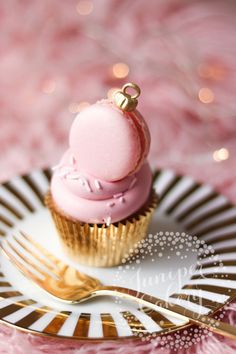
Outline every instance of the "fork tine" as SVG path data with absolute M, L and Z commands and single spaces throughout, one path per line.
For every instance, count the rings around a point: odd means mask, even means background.
M 46 277 L 50 276 L 49 274 L 44 271 L 32 260 L 26 256 L 20 253 L 20 251 L 15 248 L 9 241 L 5 241 L 8 246 L 23 262 L 27 263 L 27 265 L 31 265 L 33 268 L 35 270 L 44 277 Z M 18 263 L 21 263 L 21 267 L 24 268 L 22 267 L 26 268 L 24 264 L 23 265 L 19 260 Z M 8 252 L 11 258 L 12 253 Z M 16 259 L 18 258 L 14 257 L 15 260 L 18 260 Z M 6 248 L 3 249 L 6 251 Z
M 52 262 L 55 267 L 56 267 L 62 262 L 59 259 L 47 250 L 37 242 L 30 236 L 21 230 L 19 231 L 23 238 L 25 239 L 38 250 L 47 258 Z
M 31 249 L 17 237 L 14 235 L 12 235 L 13 238 L 17 244 L 18 244 L 26 251 L 32 256 L 42 265 L 49 271 L 53 272 L 56 276 L 56 265 L 54 266 L 53 267 L 51 262 L 49 263 L 46 258 L 44 259 L 43 259 L 35 252 Z
M 8 251 L 3 243 L 3 242 L 2 242 L 0 246 L 2 252 L 5 256 L 7 258 L 20 270 L 23 275 L 31 279 L 37 283 L 37 284 L 41 285 L 43 281 L 34 273 L 33 273 L 20 262 L 18 260 L 13 254 Z M 6 243 L 6 241 L 4 242 L 5 243 Z

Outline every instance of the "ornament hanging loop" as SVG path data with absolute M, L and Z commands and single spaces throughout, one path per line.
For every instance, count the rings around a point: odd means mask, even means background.
M 123 86 L 121 90 L 116 91 L 113 96 L 114 102 L 118 108 L 119 108 L 123 111 L 125 111 L 129 112 L 134 110 L 137 106 L 138 102 L 137 98 L 140 96 L 141 92 L 140 88 L 137 84 L 133 83 L 128 83 Z M 128 89 L 132 89 L 136 92 L 132 95 L 128 93 Z
M 127 93 L 127 91 L 130 87 L 131 88 L 136 92 L 134 95 L 130 95 L 131 99 L 136 99 L 140 96 L 141 92 L 141 90 L 139 86 L 137 84 L 133 83 L 129 83 L 125 84 L 122 88 L 122 90 L 126 95 Z

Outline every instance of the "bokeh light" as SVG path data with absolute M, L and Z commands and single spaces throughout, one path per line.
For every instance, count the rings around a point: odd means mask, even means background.
M 78 13 L 78 14 L 83 15 L 85 16 L 90 14 L 93 10 L 94 6 L 93 7 L 93 2 L 90 0 L 80 0 L 77 4 L 76 9 Z
M 221 148 L 221 149 L 214 151 L 213 155 L 213 159 L 217 162 L 220 162 L 228 159 L 229 157 L 229 153 L 228 149 L 224 148 Z
M 205 79 L 220 80 L 221 80 L 224 78 L 225 74 L 225 70 L 222 65 L 218 64 L 208 64 L 202 63 L 204 64 L 199 65 L 198 72 L 200 76 L 201 77 Z
M 81 111 L 85 108 L 89 106 L 90 104 L 88 102 L 84 101 L 79 103 L 74 102 L 70 103 L 68 107 L 69 112 L 73 113 L 77 113 Z
M 55 81 L 51 80 L 48 80 L 44 81 L 44 82 L 42 86 L 42 92 L 46 94 L 51 94 L 55 91 L 56 85 Z
M 199 100 L 203 103 L 208 104 L 213 102 L 214 100 L 214 96 L 215 98 L 214 94 L 211 89 L 205 87 L 200 89 L 198 94 Z
M 114 64 L 112 68 L 113 75 L 117 78 L 124 78 L 128 76 L 129 72 L 129 66 L 127 64 L 120 62 L 115 64 Z

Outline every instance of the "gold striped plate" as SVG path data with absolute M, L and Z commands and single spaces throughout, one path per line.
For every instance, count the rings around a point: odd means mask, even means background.
M 176 255 L 169 257 L 168 242 L 164 245 L 159 243 L 156 252 L 150 257 L 143 257 L 140 262 L 109 269 L 93 268 L 74 264 L 63 255 L 50 216 L 43 203 L 43 197 L 48 188 L 50 177 L 50 170 L 39 170 L 27 175 L 17 177 L 0 186 L 0 234 L 2 238 L 9 237 L 19 229 L 26 231 L 50 250 L 82 271 L 97 277 L 105 284 L 117 284 L 134 288 L 161 297 L 170 296 L 171 301 L 201 313 L 209 314 L 218 310 L 236 294 L 236 208 L 223 196 L 218 194 L 209 186 L 198 183 L 188 177 L 175 175 L 174 171 L 162 170 L 156 172 L 155 187 L 160 197 L 159 205 L 154 215 L 149 233 L 159 235 L 178 235 L 184 232 L 192 237 L 196 235 L 205 244 L 214 248 L 214 258 L 211 253 L 200 260 L 194 252 L 188 252 L 188 257 L 184 257 L 182 246 L 182 258 Z M 18 272 L 4 257 L 0 256 L 0 322 L 34 334 L 86 340 L 97 340 L 135 338 L 152 333 L 156 335 L 171 331 L 176 331 L 187 323 L 145 308 L 141 308 L 132 303 L 124 302 L 109 298 L 102 298 L 79 305 L 69 305 L 58 302 L 33 285 Z

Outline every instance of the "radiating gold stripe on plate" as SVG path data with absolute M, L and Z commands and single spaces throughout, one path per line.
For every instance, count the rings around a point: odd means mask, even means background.
M 146 314 L 156 323 L 163 329 L 168 329 L 176 326 L 175 324 L 165 317 L 165 316 L 160 313 L 149 308 L 139 308 L 141 309 L 138 309 Z
M 236 227 L 236 217 L 232 217 L 224 221 L 216 222 L 213 225 L 206 227 L 202 230 L 196 232 L 196 235 L 199 237 L 201 237 L 213 231 L 215 231 L 221 228 L 233 225 L 234 223 Z
M 153 174 L 153 180 L 152 178 L 153 185 L 155 182 L 156 184 L 160 176 L 161 170 L 155 170 Z
M 177 221 L 181 222 L 185 220 L 188 216 L 199 208 L 203 206 L 205 204 L 209 202 L 219 196 L 219 194 L 214 191 L 213 191 L 206 196 L 200 200 L 194 203 L 186 210 L 185 210 L 178 216 Z
M 211 292 L 217 294 L 222 294 L 228 296 L 232 296 L 236 295 L 236 289 L 225 287 L 212 285 L 202 284 L 190 284 L 183 286 L 182 290 L 183 289 L 188 289 L 201 290 Z
M 35 300 L 31 299 L 27 299 L 17 302 L 18 305 L 19 303 L 22 307 L 29 306 L 33 305 L 37 303 Z
M 191 277 L 192 280 L 197 279 L 210 279 L 227 280 L 232 280 L 232 281 L 236 280 L 236 274 L 230 273 L 206 273 L 202 274 L 196 274 Z
M 236 266 L 236 259 L 234 260 L 220 260 L 207 263 L 199 265 L 196 268 L 196 270 L 205 269 L 213 267 L 217 268 L 221 267 L 220 268 L 231 266 Z
M 166 213 L 170 215 L 184 200 L 192 194 L 198 189 L 200 188 L 200 184 L 196 183 L 195 182 L 192 186 L 188 187 L 186 191 L 185 191 L 170 205 L 166 211 Z
M 4 291 L 2 292 L 0 287 L 0 298 L 8 298 L 18 296 L 24 295 L 23 294 L 19 292 L 14 290 L 8 291 Z
M 45 306 L 46 307 L 38 308 L 27 315 L 23 318 L 16 322 L 15 325 L 23 328 L 27 328 L 31 326 L 34 323 L 48 312 L 48 308 Z
M 22 193 L 13 186 L 13 185 L 9 183 L 11 182 L 7 182 L 3 184 L 3 187 L 6 189 L 18 199 L 30 212 L 34 212 L 35 211 L 33 206 L 31 204 Z
M 4 281 L 0 281 L 0 287 L 11 287 L 11 284 L 8 282 Z M 0 288 L 0 290 L 1 290 L 1 289 Z
M 44 333 L 57 334 L 64 323 L 67 319 L 71 312 L 61 311 L 62 312 L 58 313 L 46 327 L 43 331 Z
M 88 313 L 81 313 L 76 325 L 76 326 L 74 330 L 73 337 L 88 337 L 89 328 L 90 324 L 90 316 L 92 316 Z
M 230 247 L 226 247 L 218 249 L 215 251 L 215 255 L 219 255 L 231 253 L 236 253 L 236 247 L 228 246 Z
M 221 242 L 235 239 L 236 240 L 236 232 L 232 232 L 228 233 L 220 235 L 213 237 L 208 241 L 205 242 L 208 244 L 216 244 Z M 235 240 L 235 245 L 236 243 L 236 242 Z
M 160 205 L 161 203 L 168 194 L 178 183 L 181 179 L 183 177 L 179 176 L 175 176 L 169 183 L 165 188 L 163 192 L 162 193 L 161 192 L 158 200 L 158 204 Z
M 189 301 L 200 306 L 202 306 L 208 308 L 213 311 L 214 311 L 218 308 L 223 305 L 222 303 L 218 303 L 218 302 L 205 298 L 194 295 L 188 294 L 183 294 L 179 293 L 171 295 L 170 300 L 171 303 L 171 298 L 178 298 L 187 301 Z
M 1 205 L 6 209 L 12 214 L 16 217 L 21 220 L 22 218 L 23 220 L 23 217 L 21 213 L 11 205 L 10 204 L 10 203 L 0 197 L 0 205 Z
M 44 204 L 44 197 L 41 192 L 39 188 L 35 182 L 33 180 L 30 175 L 23 175 L 22 178 L 28 185 L 37 197 L 41 203 L 43 206 Z
M 136 334 L 139 333 L 146 333 L 148 332 L 144 325 L 143 325 L 135 315 L 128 311 L 124 311 L 126 312 L 121 312 L 121 313 L 124 318 L 128 323 L 128 324 L 131 329 L 132 333 Z
M 103 331 L 103 336 L 105 337 L 109 337 L 113 338 L 118 336 L 117 329 L 116 330 L 116 325 L 112 316 L 108 313 L 105 313 L 101 314 L 102 325 Z
M 49 182 L 50 182 L 52 174 L 52 170 L 49 168 L 47 169 L 42 170 L 43 173 Z
M 2 318 L 13 313 L 22 308 L 23 307 L 17 304 L 11 304 L 7 306 L 0 309 L 0 317 Z
M 2 215 L 0 215 L 0 222 L 9 227 L 10 227 L 10 228 L 14 226 L 13 224 L 9 219 Z
M 230 203 L 228 203 L 224 205 L 209 211 L 205 213 L 197 218 L 194 219 L 194 221 L 190 222 L 185 225 L 186 230 L 190 230 L 194 228 L 194 227 L 210 218 L 215 216 L 219 214 L 234 208 L 234 206 Z
M 221 261 L 220 256 L 224 254 L 227 254 L 236 253 L 236 247 L 224 247 L 226 248 L 221 248 L 215 251 L 215 253 L 207 255 L 204 255 L 204 258 L 201 254 L 197 256 L 200 263 L 203 260 L 208 260 L 212 261 L 213 256 L 219 258 L 214 262 L 219 262 Z
M 29 306 L 36 303 L 34 300 L 27 299 L 29 300 L 23 300 L 20 302 L 10 304 L 0 309 L 0 317 L 2 318 L 7 316 L 29 305 Z

